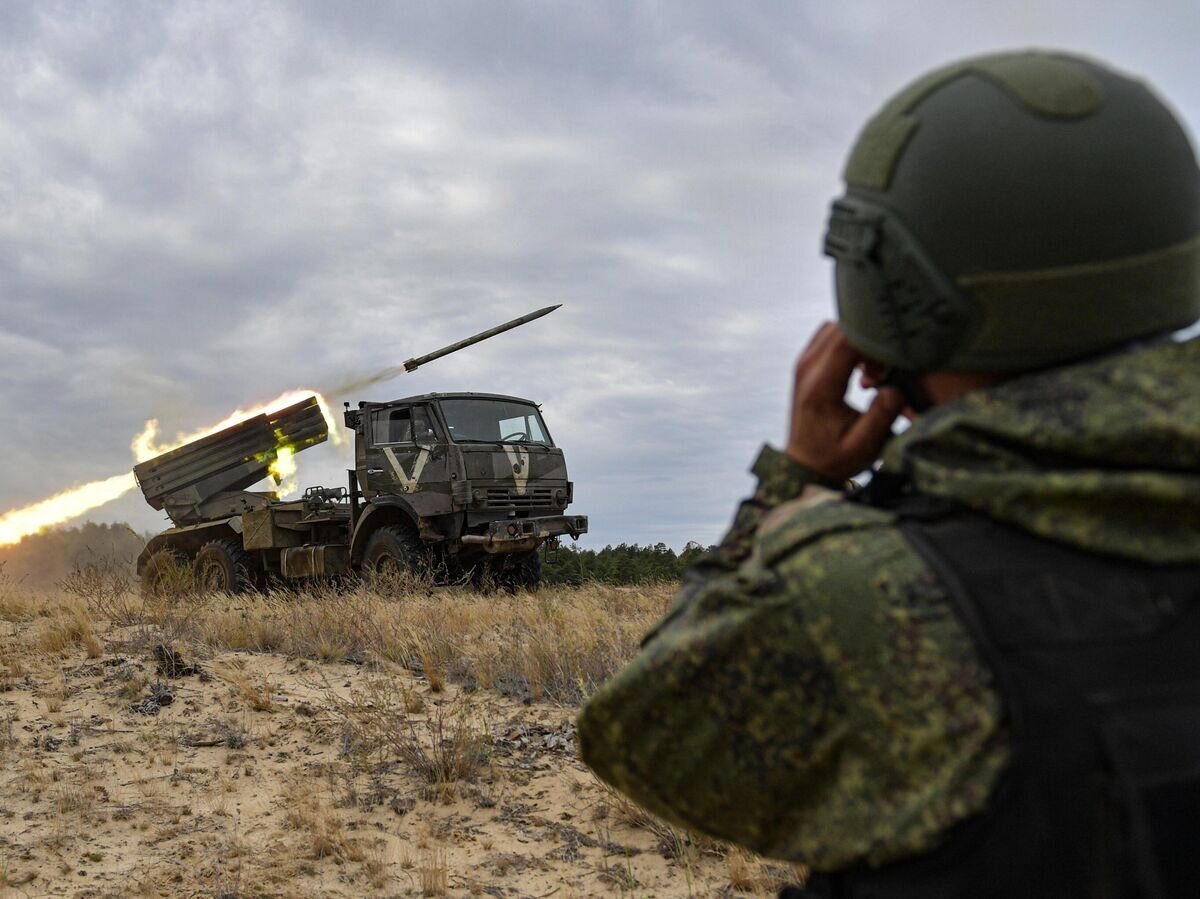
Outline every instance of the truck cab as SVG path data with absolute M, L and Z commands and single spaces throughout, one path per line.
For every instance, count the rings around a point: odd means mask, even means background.
M 500 572 L 520 569 L 523 582 L 534 580 L 537 550 L 545 541 L 565 535 L 575 537 L 587 531 L 587 517 L 565 514 L 574 496 L 562 451 L 554 443 L 537 403 L 523 398 L 487 393 L 432 393 L 381 403 L 364 403 L 345 413 L 346 425 L 355 431 L 354 533 L 351 548 L 352 564 L 365 568 L 412 565 L 415 556 L 433 554 L 453 573 L 488 567 Z

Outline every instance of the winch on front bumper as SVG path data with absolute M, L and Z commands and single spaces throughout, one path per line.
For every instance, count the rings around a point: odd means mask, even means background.
M 567 535 L 574 539 L 588 531 L 588 516 L 570 515 L 517 519 L 503 519 L 491 522 L 484 533 L 463 535 L 461 539 L 463 544 L 480 547 L 490 553 L 500 553 L 519 552 L 534 549 L 547 539 Z

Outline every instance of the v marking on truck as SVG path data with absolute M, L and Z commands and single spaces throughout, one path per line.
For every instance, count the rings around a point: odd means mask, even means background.
M 397 458 L 393 449 L 389 447 L 383 447 L 383 452 L 389 463 L 395 475 L 407 492 L 413 491 L 416 487 L 430 455 L 428 449 L 421 449 L 414 464 L 414 468 L 411 477 L 407 475 Z
M 525 495 L 530 472 L 529 457 L 529 450 L 505 445 L 504 451 L 513 469 L 517 495 Z

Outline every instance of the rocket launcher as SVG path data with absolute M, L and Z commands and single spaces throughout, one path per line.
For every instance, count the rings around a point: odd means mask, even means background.
M 328 439 L 328 428 L 316 398 L 312 396 L 285 409 L 257 415 L 139 464 L 133 469 L 136 479 L 148 503 L 155 509 L 164 510 L 177 527 L 223 518 L 266 507 L 278 497 L 272 492 L 249 492 L 246 488 L 268 477 L 280 450 L 288 447 L 295 453 Z

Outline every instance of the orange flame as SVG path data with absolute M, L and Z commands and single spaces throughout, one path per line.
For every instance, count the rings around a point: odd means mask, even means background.
M 32 504 L 0 514 L 0 546 L 15 544 L 25 537 L 57 524 L 61 524 L 117 499 L 136 487 L 134 475 L 130 472 L 91 482 L 65 491 Z M 217 432 L 248 418 L 281 409 L 314 395 L 327 426 L 331 443 L 340 444 L 343 440 L 334 417 L 324 397 L 317 391 L 293 389 L 268 402 L 247 410 L 238 409 L 218 423 L 187 434 L 178 433 L 172 442 L 157 443 L 158 421 L 152 418 L 134 439 L 131 447 L 137 462 L 142 462 L 193 441 Z M 279 479 L 295 473 L 291 453 L 285 453 L 286 458 L 271 474 Z M 295 489 L 290 482 L 286 487 Z
M 117 499 L 136 486 L 134 475 L 130 472 L 73 488 L 36 503 L 0 515 L 0 545 L 16 544 L 24 537 L 83 514 L 92 509 Z

